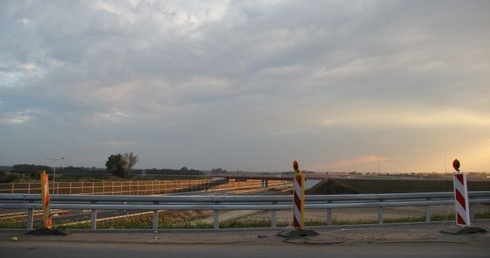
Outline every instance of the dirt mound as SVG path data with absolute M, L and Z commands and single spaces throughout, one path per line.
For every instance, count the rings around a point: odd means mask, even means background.
M 306 194 L 316 195 L 343 194 L 359 194 L 360 192 L 355 188 L 344 184 L 336 180 L 329 178 L 330 179 L 320 181 L 320 182 L 311 188 L 305 191 Z
M 450 179 L 402 179 L 394 178 L 388 179 L 384 178 L 357 178 L 355 179 L 336 179 L 336 181 L 354 188 L 363 194 L 399 193 L 431 192 L 453 192 L 453 181 Z M 488 191 L 490 188 L 490 181 L 486 180 L 469 180 L 468 181 L 468 191 Z

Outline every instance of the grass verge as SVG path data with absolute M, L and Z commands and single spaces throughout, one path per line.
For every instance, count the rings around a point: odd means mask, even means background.
M 97 229 L 152 229 L 152 216 L 142 215 L 112 220 L 97 222 Z M 159 224 L 159 229 L 209 229 L 213 228 L 212 223 L 206 223 L 199 219 L 177 221 L 167 217 L 160 217 Z M 267 228 L 271 226 L 271 221 L 268 219 L 259 219 L 251 216 L 237 220 L 229 221 L 223 221 L 219 223 L 220 228 Z M 391 219 L 384 219 L 383 223 L 389 224 L 404 223 L 414 223 L 425 222 L 425 216 L 414 216 L 410 217 Z M 0 229 L 22 229 L 26 227 L 26 222 L 21 220 L 8 220 L 0 222 Z M 334 219 L 331 225 L 354 225 L 377 224 L 377 220 L 340 220 Z M 431 222 L 452 221 L 456 220 L 454 214 L 446 216 L 440 215 L 435 215 L 431 216 Z M 82 223 L 59 227 L 65 229 L 90 229 L 90 222 L 82 222 Z M 305 226 L 325 226 L 327 222 L 320 220 L 305 220 Z M 475 214 L 474 219 L 477 220 L 490 219 L 490 212 Z M 289 222 L 281 221 L 277 221 L 276 226 L 280 228 L 289 226 Z M 38 228 L 42 228 L 42 224 L 38 223 L 33 227 Z

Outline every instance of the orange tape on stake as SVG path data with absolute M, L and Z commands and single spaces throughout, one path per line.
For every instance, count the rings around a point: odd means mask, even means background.
M 41 176 L 41 190 L 43 209 L 43 216 L 44 224 L 46 229 L 51 229 L 52 227 L 52 223 L 50 213 L 50 198 L 49 191 L 48 176 L 44 170 Z

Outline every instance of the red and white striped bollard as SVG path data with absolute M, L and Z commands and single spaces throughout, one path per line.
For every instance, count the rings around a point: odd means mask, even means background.
M 460 173 L 460 163 L 456 158 L 453 162 L 453 167 L 458 172 L 453 174 L 454 191 L 455 201 L 455 205 L 456 225 L 464 227 L 470 227 L 470 217 L 468 196 L 467 179 L 465 173 Z
M 305 180 L 304 174 L 299 170 L 299 166 L 296 160 L 293 163 L 293 167 L 297 174 L 294 177 L 294 186 L 293 209 L 293 227 L 298 230 L 303 230 L 304 226 L 305 210 L 305 194 L 304 190 Z

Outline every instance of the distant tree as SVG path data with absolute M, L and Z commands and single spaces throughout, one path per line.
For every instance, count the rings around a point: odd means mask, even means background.
M 29 174 L 31 179 L 40 179 L 40 174 L 42 174 L 38 171 L 30 171 L 30 172 Z
M 1 171 L 0 174 L 0 183 L 7 183 L 16 182 L 17 180 L 21 178 L 18 174 L 11 174 L 7 175 L 4 171 Z
M 5 183 L 6 181 L 6 177 L 7 177 L 5 172 L 4 171 L 0 171 L 0 183 Z
M 47 166 L 37 165 L 19 164 L 12 166 L 12 172 L 16 173 L 30 175 L 28 174 L 35 173 L 41 173 L 42 171 L 46 171 L 46 173 L 52 173 L 52 168 Z
M 108 172 L 118 177 L 122 178 L 126 178 L 130 175 L 133 168 L 138 161 L 139 159 L 137 155 L 133 155 L 133 153 L 126 153 L 124 154 L 118 154 L 109 156 L 109 157 L 106 163 L 106 167 Z
M 212 174 L 220 174 L 225 173 L 228 171 L 221 168 L 213 168 L 211 171 Z
M 188 171 L 189 169 L 188 168 L 184 166 L 185 167 L 183 167 L 179 170 L 184 171 Z
M 128 173 L 129 175 L 135 165 L 139 160 L 139 157 L 137 155 L 133 155 L 132 151 L 131 153 L 125 153 L 124 156 L 124 160 L 126 161 L 127 165 L 126 169 Z
M 109 157 L 105 165 L 106 165 L 107 171 L 112 174 L 119 177 L 124 177 L 124 169 L 126 166 L 122 155 L 120 154 L 116 154 L 118 155 L 113 155 L 109 156 Z

